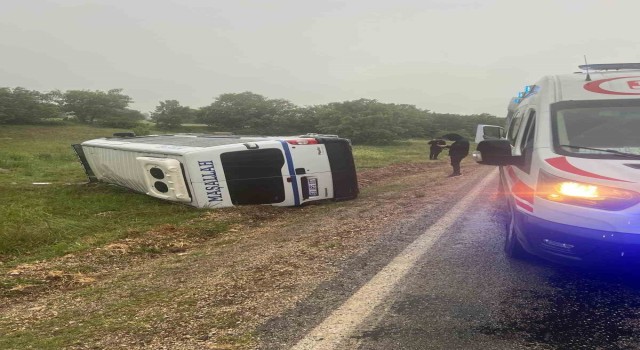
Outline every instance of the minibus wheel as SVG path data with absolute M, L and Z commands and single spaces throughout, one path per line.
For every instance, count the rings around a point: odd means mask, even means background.
M 516 235 L 515 224 L 515 215 L 514 210 L 511 204 L 509 204 L 509 208 L 510 216 L 509 221 L 506 225 L 506 235 L 505 239 L 504 250 L 506 254 L 509 258 L 521 259 L 529 255 L 518 240 Z

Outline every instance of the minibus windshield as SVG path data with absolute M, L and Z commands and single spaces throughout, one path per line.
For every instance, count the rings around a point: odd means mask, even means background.
M 554 148 L 558 154 L 589 158 L 607 158 L 611 159 L 630 158 L 640 158 L 640 100 L 608 100 L 604 101 L 578 101 L 562 102 L 551 105 Z

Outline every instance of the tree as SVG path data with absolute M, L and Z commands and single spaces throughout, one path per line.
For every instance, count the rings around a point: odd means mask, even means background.
M 377 144 L 388 144 L 399 138 L 406 137 L 413 126 L 411 117 L 418 117 L 421 111 L 412 106 L 389 104 L 381 103 L 375 100 L 365 99 L 333 103 L 320 107 L 318 111 L 318 129 L 323 133 L 334 134 L 351 139 L 354 143 Z
M 266 98 L 260 95 L 249 92 L 233 93 L 222 94 L 210 105 L 202 108 L 201 116 L 201 120 L 216 129 L 224 131 L 240 132 L 241 133 L 252 132 L 257 120 L 269 118 L 268 113 L 268 108 L 266 102 Z
M 505 119 L 494 116 L 487 113 L 470 115 L 446 114 L 431 113 L 429 116 L 429 122 L 432 127 L 438 134 L 430 134 L 430 136 L 437 137 L 450 132 L 457 133 L 468 138 L 474 138 L 476 128 L 478 124 L 485 124 L 501 126 L 505 124 Z
M 113 89 L 106 92 L 101 91 L 77 90 L 70 90 L 64 93 L 63 101 L 64 99 L 63 110 L 74 115 L 79 122 L 90 124 L 95 124 L 106 125 L 121 122 L 123 118 L 132 117 L 135 119 L 142 116 L 131 112 L 127 108 L 132 101 L 129 96 L 122 94 L 122 89 Z
M 282 109 L 276 114 L 273 126 L 274 132 L 279 135 L 290 135 L 310 133 L 320 133 L 317 127 L 318 121 L 317 107 L 298 107 L 292 104 L 288 108 Z
M 301 117 L 298 107 L 289 101 L 282 99 L 268 99 L 261 95 L 249 92 L 231 93 L 219 95 L 211 105 L 201 108 L 198 113 L 200 121 L 222 131 L 230 131 L 243 134 L 277 134 L 291 130 L 290 122 Z M 298 124 L 297 120 L 294 125 Z
M 138 126 L 140 121 L 145 119 L 144 114 L 139 111 L 127 108 L 107 118 L 100 119 L 97 123 L 102 126 L 108 127 L 119 128 L 133 128 Z
M 183 106 L 176 100 L 166 100 L 160 102 L 151 116 L 151 119 L 155 122 L 157 127 L 161 129 L 170 129 L 180 127 L 182 123 L 190 119 L 193 112 L 189 107 Z
M 0 88 L 0 124 L 26 124 L 37 123 L 49 118 L 57 118 L 61 116 L 61 112 L 59 108 L 53 101 L 53 95 L 29 90 L 19 87 L 13 89 L 7 88 Z

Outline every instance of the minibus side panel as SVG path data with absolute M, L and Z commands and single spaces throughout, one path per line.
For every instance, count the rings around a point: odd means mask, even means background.
M 213 150 L 211 149 L 203 151 L 191 153 L 186 156 L 185 168 L 188 175 L 193 197 L 197 203 L 197 207 L 208 208 L 216 208 L 233 206 L 220 160 L 220 149 Z

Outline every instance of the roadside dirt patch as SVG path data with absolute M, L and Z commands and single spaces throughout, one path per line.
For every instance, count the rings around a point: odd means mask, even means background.
M 358 172 L 361 194 L 356 201 L 330 202 L 298 208 L 282 208 L 267 206 L 247 206 L 207 212 L 196 224 L 179 227 L 169 225 L 86 252 L 20 266 L 5 272 L 1 279 L 13 282 L 20 280 L 33 286 L 5 292 L 2 297 L 0 332 L 10 338 L 34 339 L 32 345 L 37 348 L 50 341 L 67 348 L 200 349 L 253 349 L 260 340 L 254 332 L 260 324 L 294 306 L 322 282 L 336 274 L 344 261 L 364 250 L 382 233 L 390 227 L 448 201 L 451 194 L 463 184 L 475 181 L 489 172 L 490 167 L 481 167 L 468 160 L 463 163 L 464 177 L 446 178 L 451 168 L 445 160 L 418 164 L 401 164 Z M 226 231 L 200 234 L 208 225 L 224 221 L 230 223 Z

